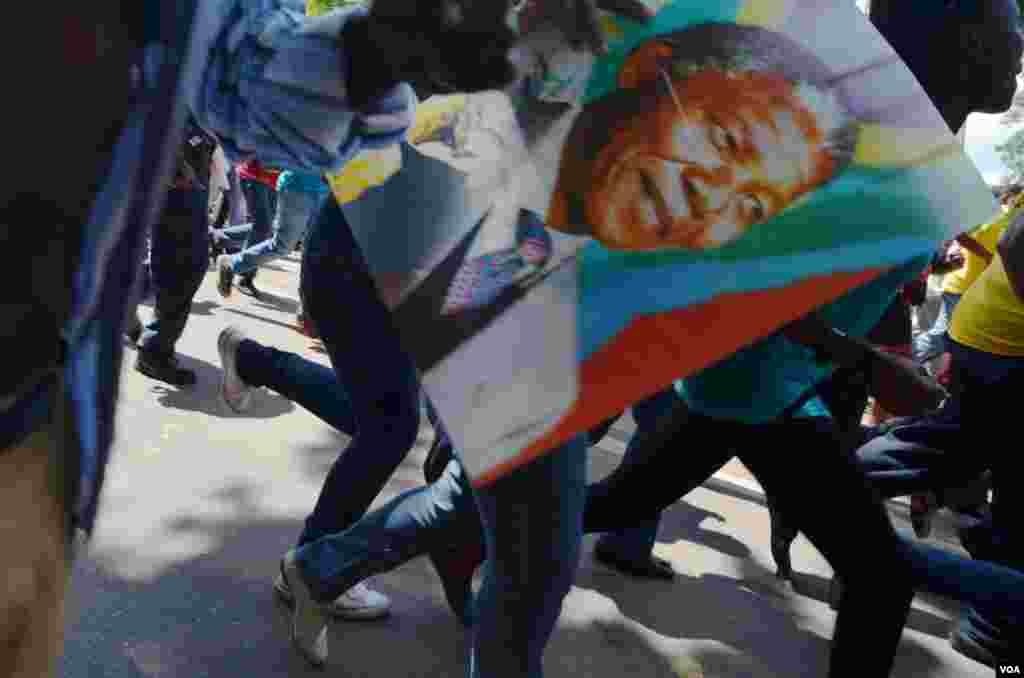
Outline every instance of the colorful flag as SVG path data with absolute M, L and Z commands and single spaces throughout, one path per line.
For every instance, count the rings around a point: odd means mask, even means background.
M 602 21 L 611 50 L 598 60 L 570 49 L 551 30 L 531 30 L 517 54 L 529 76 L 512 91 L 428 101 L 410 144 L 400 148 L 400 170 L 344 208 L 428 391 L 475 483 L 484 484 L 686 375 L 701 369 L 893 267 L 933 250 L 941 240 L 989 217 L 996 207 L 987 187 L 910 72 L 854 4 L 803 0 L 728 0 L 700 3 L 665 2 L 646 26 L 608 15 Z

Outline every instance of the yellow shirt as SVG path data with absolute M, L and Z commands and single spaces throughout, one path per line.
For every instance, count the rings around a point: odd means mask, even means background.
M 942 291 L 947 293 L 964 294 L 985 270 L 989 263 L 981 257 L 962 247 L 965 260 L 961 268 L 946 275 L 943 279 Z M 1020 208 L 1018 207 L 977 228 L 969 234 L 987 250 L 991 253 L 995 252 L 997 242 L 1011 219 Z
M 967 291 L 955 309 L 949 329 L 950 336 L 956 341 L 969 347 L 996 355 L 1008 357 L 1024 357 L 1024 303 L 1013 290 L 1001 258 L 997 253 L 990 265 Z

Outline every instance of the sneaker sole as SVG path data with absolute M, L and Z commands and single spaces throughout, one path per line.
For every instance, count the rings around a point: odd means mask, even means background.
M 227 392 L 226 384 L 228 371 L 236 372 L 236 369 L 233 357 L 229 355 L 224 345 L 223 334 L 218 337 L 217 347 L 219 356 L 221 361 L 221 375 L 220 386 L 218 392 L 220 403 L 226 408 L 228 412 L 235 414 L 242 414 L 250 407 L 252 398 L 252 391 L 250 390 L 241 400 L 237 407 L 232 405 L 226 394 Z
M 333 605 L 326 605 L 322 608 L 333 618 L 342 620 L 365 621 L 387 618 L 390 614 L 390 609 L 376 610 L 361 610 L 357 611 L 348 609 L 342 610 Z M 275 580 L 273 587 L 275 595 L 283 604 L 290 608 L 294 607 L 294 596 L 291 591 L 281 586 L 279 582 Z
M 295 628 L 295 621 L 293 620 L 290 625 L 290 636 L 291 642 L 295 650 L 314 668 L 321 669 L 326 665 L 326 660 L 311 653 L 300 643 L 296 635 Z M 287 575 L 283 566 L 280 564 L 279 569 L 282 577 L 287 583 Z M 294 608 L 294 597 L 292 596 L 293 601 L 292 608 Z M 278 588 L 275 581 L 275 590 Z

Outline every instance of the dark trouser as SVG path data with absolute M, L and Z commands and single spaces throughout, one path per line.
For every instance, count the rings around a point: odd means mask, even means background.
M 305 309 L 317 327 L 334 370 L 287 353 L 243 341 L 237 367 L 242 378 L 253 385 L 268 386 L 305 407 L 331 425 L 353 436 L 353 440 L 341 453 L 328 474 L 313 513 L 307 518 L 300 545 L 347 528 L 362 516 L 414 444 L 419 428 L 419 392 L 415 369 L 403 348 L 387 307 L 383 304 L 357 245 L 336 201 L 332 197 L 317 218 L 303 250 L 301 293 Z
M 749 425 L 690 414 L 669 433 L 655 433 L 648 450 L 641 448 L 603 481 L 589 488 L 584 523 L 586 531 L 606 531 L 634 526 L 650 519 L 703 482 L 734 455 L 739 457 L 773 499 L 773 503 L 821 552 L 845 583 L 834 635 L 829 676 L 888 676 L 912 597 L 912 577 L 906 547 L 896 535 L 880 499 L 849 455 L 841 453 L 833 421 L 825 419 L 800 419 L 761 425 Z
M 140 342 L 140 350 L 155 358 L 166 358 L 173 355 L 175 345 L 183 333 L 190 311 L 193 298 L 201 284 L 207 268 L 207 232 L 206 191 L 176 190 L 169 191 L 165 211 L 155 226 L 152 234 L 149 273 L 155 300 L 153 320 L 145 327 Z
M 640 562 L 648 560 L 657 537 L 660 516 L 639 523 L 627 529 L 613 531 L 600 537 L 599 543 L 602 547 L 616 552 L 623 558 Z M 635 404 L 632 408 L 632 414 L 638 429 L 650 430 L 656 427 L 660 417 L 671 411 L 678 399 L 674 387 L 670 387 Z M 597 444 L 615 421 L 611 420 L 591 431 L 588 437 L 591 445 Z M 630 455 L 636 440 L 631 440 L 625 454 Z
M 252 228 L 249 232 L 243 247 L 245 249 L 270 238 L 272 233 L 273 220 L 276 207 L 276 189 L 257 181 L 246 179 L 241 179 L 240 184 L 248 209 Z M 243 275 L 243 277 L 250 280 L 254 279 L 257 271 L 253 270 Z
M 953 358 L 954 379 L 958 392 L 938 418 L 915 426 L 900 429 L 887 436 L 872 441 L 858 451 L 858 459 L 874 483 L 886 497 L 926 491 L 940 491 L 960 487 L 987 470 L 991 471 L 993 492 L 991 534 L 986 536 L 985 559 L 1024 572 L 1024 527 L 1021 522 L 1024 511 L 1024 496 L 1015 485 L 1020 474 L 1014 471 L 1019 458 L 1019 444 L 1008 436 L 1024 381 L 1024 360 L 995 356 L 978 351 L 951 340 L 946 341 Z M 975 606 L 967 609 L 961 621 L 962 632 L 997 652 L 1009 640 L 1007 633 L 1024 627 L 1024 611 L 996 612 L 993 606 Z

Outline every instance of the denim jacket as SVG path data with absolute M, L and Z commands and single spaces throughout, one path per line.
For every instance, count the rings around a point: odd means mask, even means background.
M 368 11 L 362 6 L 345 7 L 319 17 L 307 17 L 289 0 L 217 0 L 214 25 L 204 31 L 209 57 L 198 89 L 190 98 L 191 108 L 200 125 L 217 136 L 227 157 L 234 163 L 255 156 L 269 166 L 316 173 L 338 170 L 361 150 L 385 147 L 401 141 L 414 119 L 416 100 L 412 88 L 402 82 L 362 111 L 351 110 L 346 97 L 347 74 L 359 58 L 375 58 L 371 55 L 351 55 L 339 48 L 338 34 L 347 21 Z

